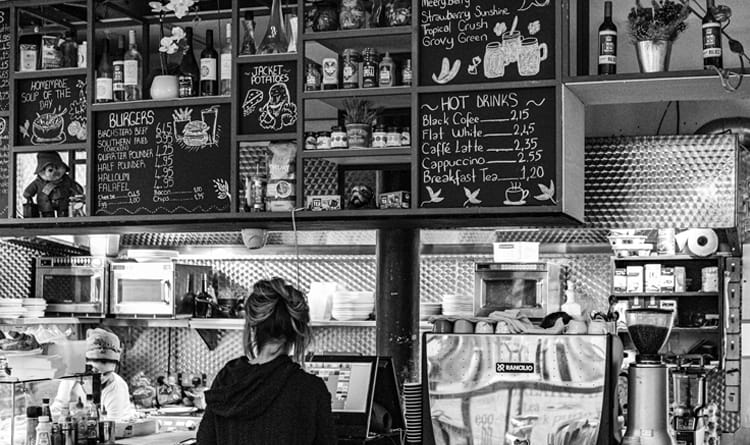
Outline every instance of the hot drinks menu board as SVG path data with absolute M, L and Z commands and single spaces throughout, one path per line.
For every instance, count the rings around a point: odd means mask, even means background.
M 85 142 L 87 137 L 86 75 L 77 75 L 54 78 L 25 79 L 17 82 L 17 93 L 16 122 L 18 126 L 15 138 L 16 145 L 55 145 Z
M 298 117 L 296 84 L 297 80 L 297 73 L 296 62 L 292 61 L 274 63 L 251 63 L 240 65 L 240 74 L 239 129 L 240 134 L 261 134 L 281 132 L 295 132 Z
M 7 218 L 8 214 L 8 204 L 9 164 L 9 150 L 8 119 L 5 117 L 0 117 L 0 218 Z
M 553 206 L 559 202 L 556 173 L 556 136 L 557 130 L 556 89 L 552 87 L 421 94 L 419 98 L 419 203 L 422 208 Z
M 555 60 L 556 10 L 561 2 L 549 0 L 507 0 L 500 2 L 496 0 L 418 0 L 419 10 L 419 85 L 468 84 L 472 83 L 555 79 Z
M 230 105 L 207 105 L 194 107 L 169 107 L 149 109 L 100 112 L 96 113 L 95 152 L 95 182 L 94 186 L 96 215 L 139 215 L 226 212 L 230 210 Z
M 9 108 L 9 66 L 11 50 L 10 40 L 9 11 L 0 9 L 0 111 L 7 111 Z

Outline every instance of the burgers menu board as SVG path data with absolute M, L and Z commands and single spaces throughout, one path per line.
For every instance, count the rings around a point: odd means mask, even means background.
M 556 89 L 552 87 L 421 94 L 419 98 L 419 172 L 419 207 L 426 208 L 552 206 L 559 202 L 556 173 L 557 132 Z
M 274 63 L 252 63 L 240 65 L 240 78 L 239 125 L 239 133 L 244 134 L 259 134 L 296 131 L 296 124 L 298 117 L 296 90 L 297 76 L 296 62 L 292 61 Z
M 94 206 L 96 215 L 136 215 L 226 212 L 230 210 L 230 105 L 207 105 L 192 107 L 169 107 L 150 109 L 98 112 L 96 118 Z
M 17 82 L 16 107 L 16 122 L 18 126 L 15 138 L 16 145 L 54 145 L 85 142 L 87 136 L 86 75 L 81 75 L 53 78 L 25 79 Z
M 556 10 L 561 2 L 548 0 L 507 0 L 500 2 L 496 0 L 419 0 L 419 85 L 467 84 L 471 83 L 551 79 L 555 79 L 555 58 Z
M 9 17 L 8 10 L 0 9 L 0 111 L 7 111 L 9 108 L 9 67 L 11 50 L 10 39 Z
M 9 204 L 8 199 L 9 169 L 9 152 L 8 119 L 4 117 L 0 117 L 0 218 L 7 218 L 8 214 L 8 208 Z

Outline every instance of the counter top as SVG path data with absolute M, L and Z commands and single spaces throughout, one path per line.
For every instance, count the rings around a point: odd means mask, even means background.
M 116 442 L 117 445 L 175 445 L 184 440 L 190 438 L 194 438 L 196 434 L 196 431 L 177 431 L 173 432 L 166 432 L 142 436 L 132 437 L 124 439 L 118 439 Z

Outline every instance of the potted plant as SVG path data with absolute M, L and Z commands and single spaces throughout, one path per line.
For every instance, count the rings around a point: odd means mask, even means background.
M 184 40 L 186 35 L 184 30 L 178 26 L 173 26 L 170 31 L 171 35 L 165 35 L 164 24 L 164 18 L 167 13 L 173 12 L 178 19 L 183 18 L 195 4 L 195 0 L 169 0 L 165 5 L 160 1 L 149 2 L 149 6 L 152 8 L 152 12 L 159 14 L 160 45 L 159 49 L 160 73 L 153 77 L 150 89 L 151 99 L 170 99 L 177 98 L 179 94 L 179 85 L 178 78 L 174 69 L 170 69 L 167 59 L 169 55 L 184 51 Z
M 631 40 L 636 47 L 639 65 L 641 72 L 650 72 L 667 71 L 672 43 L 687 26 L 685 22 L 690 12 L 690 8 L 681 2 L 672 0 L 651 0 L 651 7 L 644 7 L 640 0 L 636 0 L 636 6 L 632 8 L 628 16 L 629 31 Z
M 345 99 L 343 104 L 345 114 L 344 118 L 349 147 L 369 148 L 371 145 L 372 124 L 380 113 L 380 109 L 373 108 L 372 104 L 369 100 L 356 98 Z

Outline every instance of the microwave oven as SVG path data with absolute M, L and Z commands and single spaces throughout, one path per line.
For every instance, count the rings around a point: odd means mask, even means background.
M 34 296 L 45 300 L 47 304 L 46 313 L 57 315 L 70 315 L 96 317 L 104 317 L 107 312 L 107 298 L 106 291 L 109 259 L 103 257 L 36 257 L 34 264 Z
M 475 282 L 474 311 L 477 316 L 486 316 L 494 311 L 519 310 L 520 314 L 537 319 L 542 318 L 548 314 L 560 310 L 563 299 L 566 268 L 558 264 L 546 262 L 530 263 L 475 263 Z
M 188 293 L 188 289 L 194 294 L 199 293 L 202 274 L 211 275 L 211 267 L 205 266 L 183 264 L 171 261 L 139 262 L 111 262 L 110 267 L 110 312 L 119 317 L 176 318 L 188 318 L 192 316 L 194 303 Z

